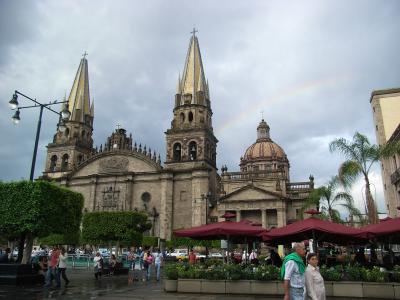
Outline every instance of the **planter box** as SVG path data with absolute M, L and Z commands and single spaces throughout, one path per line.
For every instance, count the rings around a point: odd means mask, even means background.
M 176 292 L 177 290 L 177 288 L 178 280 L 173 280 L 165 279 L 163 280 L 164 282 L 164 290 L 167 292 Z
M 178 279 L 177 290 L 177 292 L 190 293 L 201 293 L 201 280 L 199 279 Z
M 328 281 L 326 281 L 324 282 L 325 286 L 325 291 L 326 297 L 333 297 L 333 286 L 334 282 Z
M 394 299 L 395 295 L 394 288 L 393 284 L 389 283 L 375 283 L 363 282 L 363 297 L 368 298 L 390 299 Z
M 280 284 L 282 285 L 282 282 L 276 281 L 251 281 L 251 294 L 276 295 L 281 294 L 284 292 L 280 293 L 278 289 L 278 285 Z M 283 287 L 282 286 L 282 291 L 283 291 Z
M 238 281 L 228 280 L 230 281 L 226 281 L 226 293 L 229 294 L 251 294 L 251 281 L 249 280 L 236 280 Z
M 201 293 L 207 293 L 214 294 L 216 293 L 221 294 L 225 294 L 226 292 L 226 287 L 225 280 L 201 280 Z
M 363 283 L 361 282 L 346 282 L 342 281 L 344 282 L 333 282 L 333 296 L 336 297 L 361 298 L 363 297 Z
M 396 283 L 395 282 L 393 287 L 394 289 L 394 299 L 400 299 L 400 284 Z

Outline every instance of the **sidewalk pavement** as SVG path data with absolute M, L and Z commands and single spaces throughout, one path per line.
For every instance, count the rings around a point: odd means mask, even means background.
M 49 299 L 72 300 L 89 299 L 112 300 L 132 299 L 133 300 L 148 300 L 152 299 L 161 300 L 170 300 L 174 299 L 191 300 L 226 300 L 230 299 L 237 300 L 257 300 L 261 299 L 280 300 L 283 298 L 247 295 L 222 295 L 202 294 L 164 293 L 162 281 L 158 282 L 155 280 L 154 273 L 151 281 L 147 282 L 141 280 L 145 277 L 140 271 L 130 272 L 129 275 L 121 275 L 109 277 L 103 277 L 96 281 L 92 270 L 82 269 L 67 269 L 67 275 L 70 280 L 70 284 L 65 288 L 63 280 L 61 288 L 45 288 L 41 286 L 0 286 L 0 299 L 15 300 L 36 300 Z M 139 281 L 132 281 L 132 278 L 139 279 Z

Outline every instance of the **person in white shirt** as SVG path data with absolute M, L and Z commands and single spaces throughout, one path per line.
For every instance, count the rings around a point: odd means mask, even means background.
M 59 269 L 58 276 L 61 274 L 62 277 L 65 282 L 65 286 L 67 286 L 69 283 L 70 282 L 66 275 L 67 262 L 68 256 L 65 249 L 61 247 L 61 251 L 59 256 L 58 269 Z
M 100 277 L 101 279 L 102 271 L 102 264 L 103 260 L 99 252 L 97 252 L 96 255 L 93 260 L 94 264 L 94 272 L 96 280 Z
M 251 253 L 250 254 L 249 259 L 252 264 L 256 264 L 258 263 L 257 254 L 255 250 L 253 249 Z
M 307 261 L 308 265 L 305 272 L 305 285 L 306 289 L 305 300 L 326 300 L 324 281 L 319 271 L 318 266 L 318 259 L 316 253 L 309 253 L 307 256 Z
M 281 277 L 284 281 L 284 300 L 304 300 L 304 296 L 305 278 L 304 274 L 305 272 L 305 265 L 303 261 L 303 257 L 305 256 L 305 248 L 304 243 L 295 243 L 293 246 L 293 252 L 286 256 L 285 256 L 281 270 Z
M 158 250 L 154 257 L 155 257 L 155 265 L 157 281 L 161 280 L 160 279 L 160 270 L 162 262 L 163 257 L 160 251 L 161 250 Z

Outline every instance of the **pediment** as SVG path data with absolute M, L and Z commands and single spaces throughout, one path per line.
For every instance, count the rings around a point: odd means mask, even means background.
M 274 200 L 282 198 L 282 195 L 276 192 L 270 191 L 251 185 L 247 185 L 247 186 L 241 188 L 229 194 L 228 194 L 221 198 L 221 201 L 225 202 L 230 201 L 236 201 L 257 200 L 267 200 L 269 199 Z
M 142 157 L 141 155 L 128 154 L 109 153 L 111 154 L 97 156 L 90 159 L 80 166 L 72 175 L 72 177 L 77 177 L 94 175 L 101 174 L 111 174 L 134 173 L 138 173 L 155 172 L 160 170 L 160 167 L 152 160 L 146 157 Z

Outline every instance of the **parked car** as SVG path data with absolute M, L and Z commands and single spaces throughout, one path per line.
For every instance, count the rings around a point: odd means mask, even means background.
M 110 255 L 110 251 L 108 249 L 104 248 L 99 248 L 98 251 L 101 255 L 101 256 L 105 257 L 109 257 Z
M 174 252 L 173 252 L 169 255 L 172 256 L 176 257 L 176 259 L 183 259 L 188 257 L 188 250 L 186 249 L 175 249 Z
M 217 252 L 213 252 L 212 254 L 211 252 L 209 256 L 212 258 L 221 258 L 222 260 L 223 256 L 221 253 Z
M 200 254 L 202 253 L 195 252 L 194 254 L 196 255 L 196 259 L 200 259 L 204 258 L 205 260 L 206 256 L 205 254 Z

